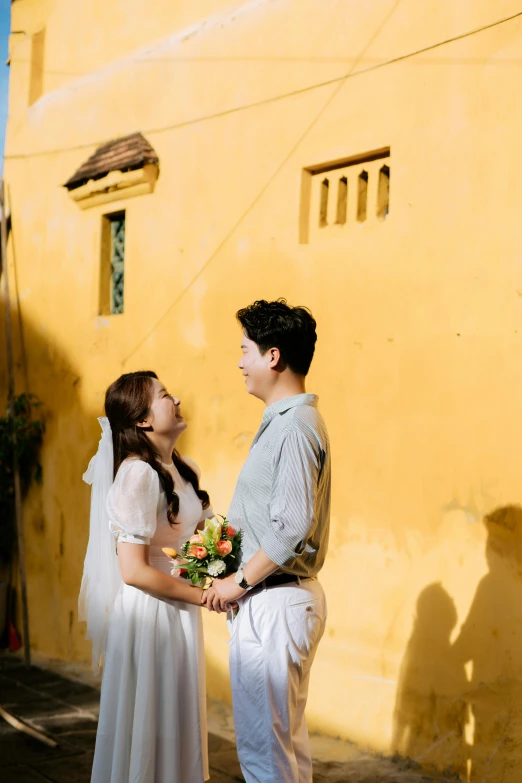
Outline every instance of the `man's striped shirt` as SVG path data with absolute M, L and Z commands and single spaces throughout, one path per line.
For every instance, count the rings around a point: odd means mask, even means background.
M 304 577 L 316 576 L 323 564 L 328 546 L 331 484 L 329 443 L 325 424 L 317 408 L 317 396 L 312 394 L 300 394 L 274 403 L 265 409 L 260 428 L 254 440 L 248 457 L 240 473 L 228 516 L 231 525 L 243 529 L 242 566 L 246 564 L 260 548 L 280 567 L 278 571 Z

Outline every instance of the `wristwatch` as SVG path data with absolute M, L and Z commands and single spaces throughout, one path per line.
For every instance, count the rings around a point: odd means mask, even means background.
M 249 585 L 244 575 L 243 569 L 239 569 L 234 575 L 234 579 L 237 584 L 243 589 L 248 591 L 248 590 L 252 589 L 253 585 Z

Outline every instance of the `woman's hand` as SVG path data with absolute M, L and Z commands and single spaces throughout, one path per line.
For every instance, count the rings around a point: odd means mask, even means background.
M 224 579 L 215 579 L 211 587 L 205 591 L 202 601 L 210 611 L 215 611 L 220 614 L 223 611 L 228 611 L 232 604 L 237 604 L 237 600 L 247 592 L 236 583 L 233 575 Z
M 195 587 L 183 580 L 174 578 L 149 565 L 148 559 L 149 549 L 147 545 L 125 542 L 120 542 L 118 546 L 118 558 L 123 580 L 126 584 L 136 588 L 159 599 L 176 600 L 200 606 L 203 598 L 203 589 Z

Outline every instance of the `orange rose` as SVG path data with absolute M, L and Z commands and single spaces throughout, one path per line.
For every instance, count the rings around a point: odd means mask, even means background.
M 225 556 L 229 554 L 232 550 L 232 542 L 225 540 L 216 542 L 216 549 L 220 555 Z
M 200 534 L 195 534 L 189 539 L 190 543 L 195 544 L 203 544 L 204 540 Z
M 162 549 L 163 553 L 169 557 L 174 558 L 175 558 L 179 555 L 175 549 L 169 547 L 165 547 L 163 548 Z
M 237 533 L 237 532 L 233 527 L 229 525 L 227 528 L 226 533 L 226 535 L 233 539 Z
M 208 552 L 206 547 L 202 546 L 192 545 L 189 550 L 188 554 L 193 557 L 197 558 L 198 560 L 202 560 L 207 556 Z

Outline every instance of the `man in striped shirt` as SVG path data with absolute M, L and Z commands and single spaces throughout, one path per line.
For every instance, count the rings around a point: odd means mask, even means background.
M 248 392 L 262 400 L 266 406 L 262 421 L 238 480 L 228 517 L 232 525 L 243 529 L 242 561 L 236 574 L 215 582 L 203 599 L 210 610 L 226 611 L 230 603 L 238 602 L 240 610 L 235 620 L 231 620 L 230 664 L 238 754 L 246 783 L 312 783 L 312 767 L 304 712 L 307 698 L 310 669 L 326 621 L 326 601 L 317 575 L 323 565 L 328 543 L 330 502 L 330 451 L 326 427 L 317 407 L 317 396 L 305 392 L 305 379 L 313 357 L 316 340 L 316 323 L 307 308 L 291 307 L 283 300 L 268 302 L 261 300 L 238 312 L 237 317 L 243 329 L 241 368 Z

